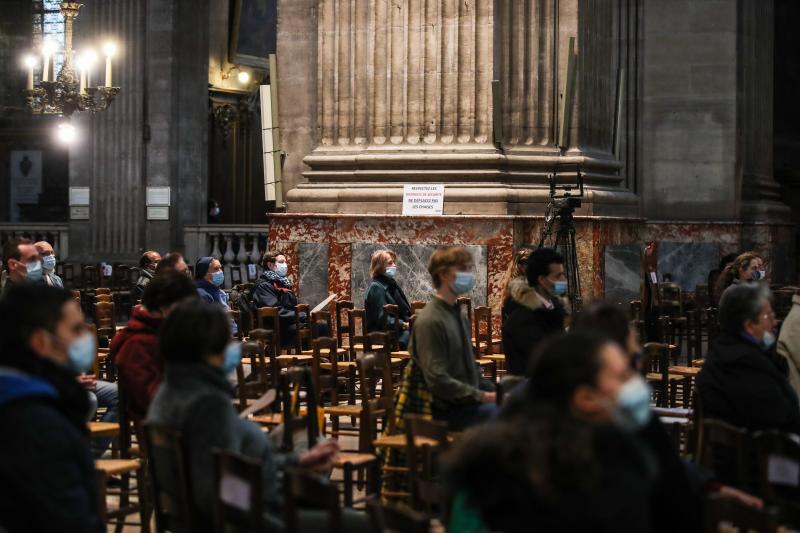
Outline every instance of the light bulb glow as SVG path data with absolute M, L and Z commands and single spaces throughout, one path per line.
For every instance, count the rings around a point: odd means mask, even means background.
M 45 57 L 49 57 L 53 55 L 56 51 L 57 47 L 56 43 L 50 40 L 45 40 L 42 45 L 42 53 Z
M 59 142 L 66 144 L 71 144 L 75 140 L 77 136 L 77 132 L 75 127 L 68 123 L 60 123 L 57 127 L 56 136 Z
M 35 68 L 37 62 L 36 58 L 32 55 L 26 55 L 23 59 L 23 63 L 25 67 L 30 68 Z
M 106 42 L 105 44 L 104 42 L 102 49 L 103 49 L 103 53 L 107 56 L 113 56 L 116 52 L 117 48 L 115 43 L 111 42 Z
M 240 71 L 237 76 L 238 80 L 241 84 L 245 84 L 249 83 L 250 79 L 250 75 L 248 72 L 244 71 Z
M 77 63 L 78 68 L 82 70 L 92 68 L 97 61 L 98 57 L 97 53 L 93 49 L 89 49 L 84 51 L 78 56 Z

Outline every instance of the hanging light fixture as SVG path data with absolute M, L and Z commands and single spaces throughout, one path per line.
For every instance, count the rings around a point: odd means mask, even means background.
M 116 44 L 109 42 L 104 44 L 103 49 L 106 59 L 104 85 L 91 86 L 91 70 L 97 59 L 97 53 L 89 49 L 76 57 L 72 48 L 73 32 L 73 22 L 77 15 L 82 3 L 65 1 L 60 3 L 60 12 L 64 16 L 65 32 L 64 63 L 57 76 L 54 76 L 54 65 L 57 48 L 53 41 L 44 41 L 41 48 L 42 62 L 42 72 L 41 81 L 34 85 L 34 71 L 38 62 L 35 56 L 26 57 L 24 63 L 28 70 L 27 87 L 25 92 L 27 106 L 31 112 L 38 114 L 58 114 L 68 117 L 77 111 L 97 112 L 105 110 L 119 92 L 121 88 L 112 86 L 112 60 L 116 52 Z M 73 66 L 73 58 L 80 72 L 80 77 L 76 76 Z

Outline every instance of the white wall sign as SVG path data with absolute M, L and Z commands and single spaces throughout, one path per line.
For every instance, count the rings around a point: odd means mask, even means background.
M 41 151 L 34 151 L 12 150 L 10 154 L 10 210 L 12 222 L 19 222 L 21 218 L 19 204 L 38 204 L 40 195 L 42 191 L 42 162 Z
M 153 207 L 149 206 L 147 208 L 147 220 L 169 220 L 169 207 L 165 207 L 157 206 Z
M 89 206 L 70 206 L 70 219 L 75 220 L 89 220 L 90 209 Z
M 170 187 L 146 187 L 146 206 L 170 206 Z
M 443 211 L 444 193 L 445 188 L 444 184 L 404 184 L 403 204 L 402 215 L 442 215 Z
M 69 187 L 69 206 L 90 206 L 90 187 Z

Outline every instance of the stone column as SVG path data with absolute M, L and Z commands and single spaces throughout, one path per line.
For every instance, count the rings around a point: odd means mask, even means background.
M 635 0 L 621 2 L 573 0 L 443 0 L 435 3 L 418 0 L 318 0 L 316 68 L 316 145 L 303 161 L 310 168 L 302 174 L 309 180 L 288 193 L 290 211 L 399 213 L 404 182 L 446 182 L 446 213 L 515 214 L 538 211 L 546 200 L 545 179 L 556 163 L 580 163 L 593 190 L 587 200 L 588 212 L 631 213 L 636 199 L 622 188 L 621 163 L 611 154 L 618 59 L 627 56 L 627 48 L 639 42 L 629 38 L 629 25 L 619 22 Z M 565 77 L 569 36 L 577 37 L 577 79 L 568 149 L 562 154 L 557 145 L 559 99 Z M 493 134 L 492 78 L 501 81 L 505 144 L 496 147 Z M 279 19 L 279 56 L 283 53 L 281 36 L 285 27 Z M 285 139 L 285 150 L 294 152 L 293 141 Z

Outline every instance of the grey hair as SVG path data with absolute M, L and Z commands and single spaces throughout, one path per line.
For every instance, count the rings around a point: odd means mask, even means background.
M 722 294 L 719 306 L 719 319 L 721 330 L 731 335 L 737 335 L 742 331 L 745 321 L 758 322 L 761 309 L 771 301 L 771 293 L 768 287 L 762 284 L 752 283 L 743 283 L 729 286 Z

